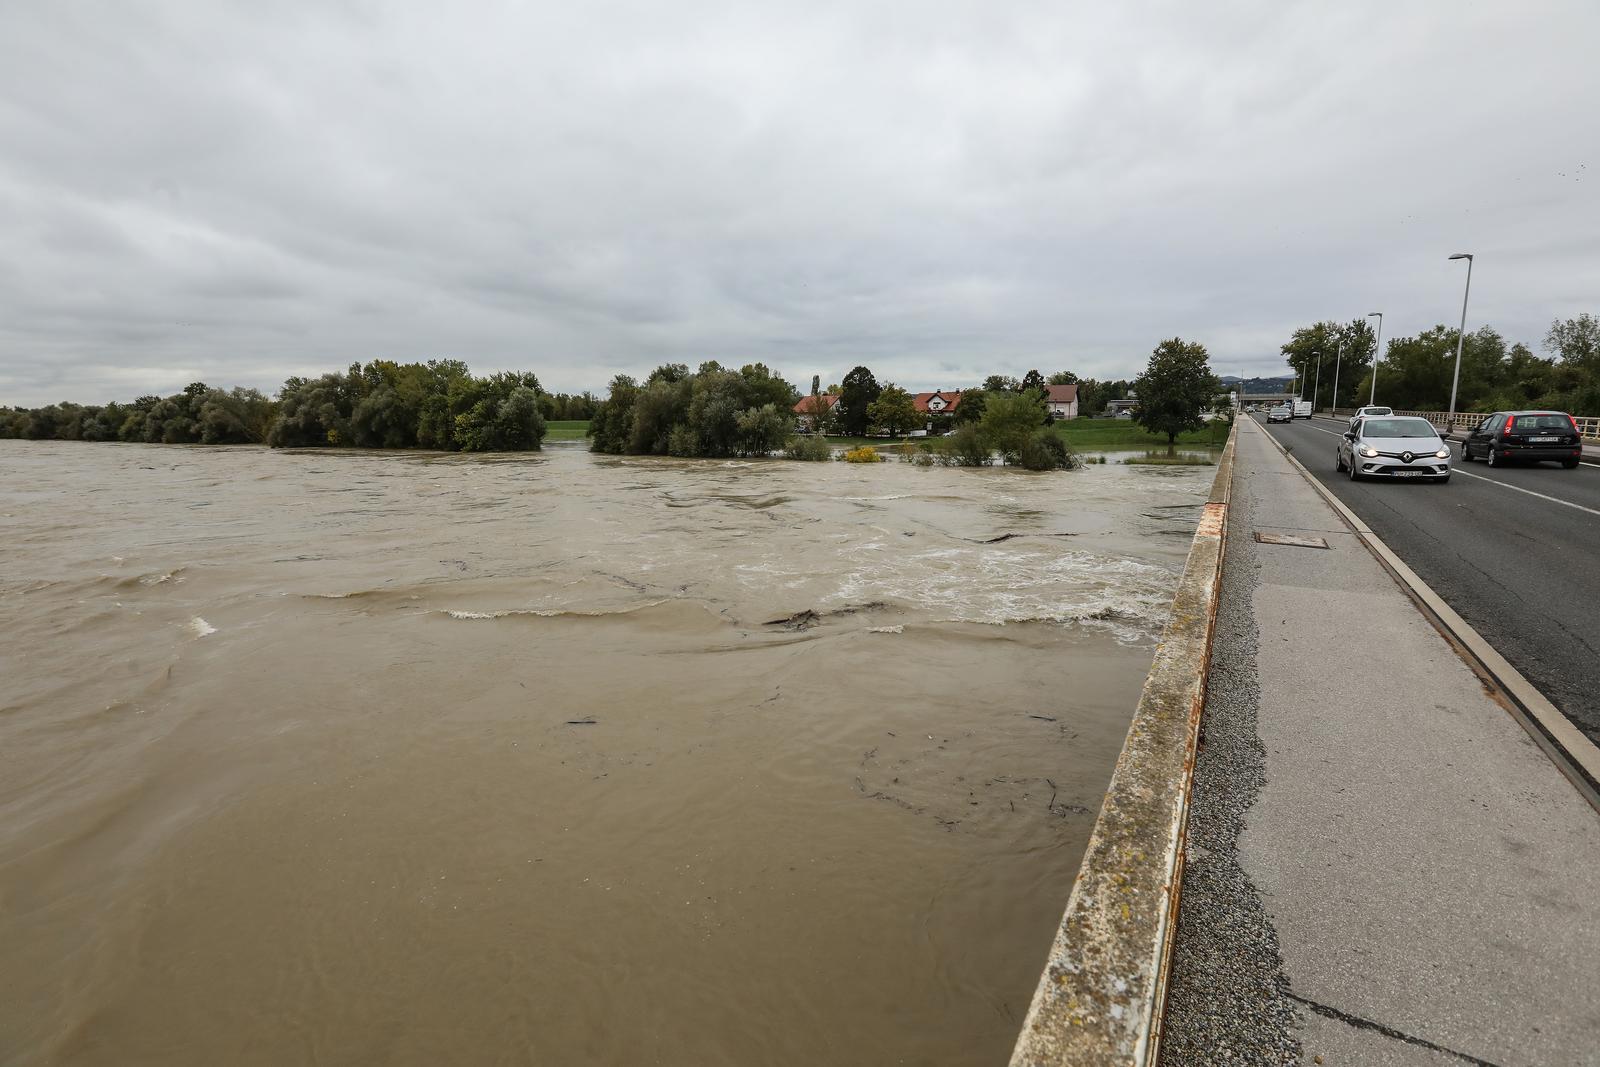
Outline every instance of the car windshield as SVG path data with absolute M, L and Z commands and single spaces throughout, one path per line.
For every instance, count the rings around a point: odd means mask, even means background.
M 1515 416 L 1516 420 L 1514 430 L 1520 432 L 1531 432 L 1539 430 L 1551 430 L 1571 433 L 1572 426 L 1567 416 L 1563 414 L 1549 413 L 1542 413 L 1533 415 L 1521 415 Z
M 1412 438 L 1437 439 L 1437 433 L 1432 425 L 1422 418 L 1403 417 L 1401 418 L 1369 418 L 1363 422 L 1362 436 L 1368 438 L 1385 438 L 1389 439 Z

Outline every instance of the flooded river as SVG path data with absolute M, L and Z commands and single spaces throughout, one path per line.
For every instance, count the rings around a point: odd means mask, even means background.
M 0 1063 L 33 1064 L 1003 1064 L 1021 1022 L 1137 696 L 1213 468 L 1102 465 L 1071 473 L 595 457 L 574 448 L 515 458 L 1 442 L 0 459 Z

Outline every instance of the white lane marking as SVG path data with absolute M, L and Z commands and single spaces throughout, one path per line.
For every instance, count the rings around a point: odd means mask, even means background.
M 1600 510 L 1590 508 L 1565 500 L 1537 492 L 1481 475 L 1470 473 L 1460 469 L 1453 456 L 1451 473 L 1471 478 L 1504 488 L 1525 493 L 1529 495 L 1575 509 L 1593 515 L 1600 516 Z M 1315 426 L 1311 428 L 1330 435 L 1342 437 L 1344 435 Z
M 1568 501 L 1513 485 L 1480 475 L 1467 473 L 1455 467 L 1454 473 L 1486 482 L 1490 484 L 1517 491 L 1552 502 L 1573 508 L 1592 515 L 1600 516 L 1600 510 L 1590 508 Z

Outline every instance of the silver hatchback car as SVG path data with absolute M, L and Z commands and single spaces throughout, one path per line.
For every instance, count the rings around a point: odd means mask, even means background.
M 1347 471 L 1352 482 L 1366 477 L 1379 478 L 1416 478 L 1446 483 L 1450 475 L 1451 451 L 1431 424 L 1422 418 L 1369 416 L 1362 419 L 1343 435 L 1337 446 L 1336 470 Z

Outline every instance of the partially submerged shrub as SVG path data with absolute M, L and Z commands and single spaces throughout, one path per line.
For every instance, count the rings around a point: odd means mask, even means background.
M 826 461 L 832 459 L 833 449 L 825 438 L 816 436 L 795 436 L 789 438 L 784 447 L 784 454 L 788 459 L 811 462 Z
M 940 461 L 935 451 L 937 439 L 923 437 L 914 441 L 908 440 L 887 450 L 894 452 L 902 462 L 907 462 L 921 466 L 935 465 Z
M 1019 465 L 1030 470 L 1044 470 L 1067 469 L 1074 465 L 1073 457 L 1062 438 L 1051 429 L 1040 429 L 1022 441 L 1018 449 L 1016 458 Z
M 987 439 L 978 426 L 969 423 L 960 426 L 940 442 L 946 464 L 956 466 L 984 466 L 992 463 L 992 451 Z
M 884 461 L 884 457 L 880 455 L 877 449 L 871 446 L 861 446 L 849 450 L 843 454 L 842 458 L 845 462 L 856 463 L 876 463 Z

